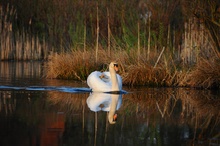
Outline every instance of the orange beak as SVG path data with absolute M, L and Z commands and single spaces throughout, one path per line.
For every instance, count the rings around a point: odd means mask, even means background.
M 116 121 L 117 119 L 117 114 L 114 114 L 113 119 L 113 121 Z
M 114 66 L 115 71 L 118 72 L 119 71 L 118 67 Z

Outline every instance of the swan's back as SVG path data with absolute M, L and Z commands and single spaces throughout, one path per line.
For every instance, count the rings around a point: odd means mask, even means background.
M 108 72 L 103 72 L 95 71 L 93 72 L 88 76 L 87 81 L 88 86 L 92 89 L 92 91 L 104 92 L 108 92 L 112 90 L 112 86 L 110 73 Z M 117 78 L 119 86 L 119 90 L 122 90 L 122 80 L 121 76 L 117 74 Z M 102 78 L 102 80 L 100 77 L 103 73 L 105 77 L 106 78 Z

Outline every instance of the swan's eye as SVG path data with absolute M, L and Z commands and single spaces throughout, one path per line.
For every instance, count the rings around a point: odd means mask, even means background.
M 114 64 L 114 67 L 118 67 L 118 64 Z

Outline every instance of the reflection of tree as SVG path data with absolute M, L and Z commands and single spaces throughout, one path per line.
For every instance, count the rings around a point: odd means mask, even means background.
M 52 145 L 57 146 L 60 142 L 60 134 L 61 136 L 64 128 L 64 119 L 63 114 L 55 111 L 50 110 L 50 109 L 46 104 L 45 98 L 42 98 L 47 94 L 43 94 L 43 92 L 30 91 L 18 90 L 20 91 L 8 90 L 0 92 L 0 116 L 1 122 L 0 127 L 1 131 L 0 136 L 1 134 L 1 145 L 26 145 L 23 143 L 29 142 L 30 145 L 36 145 L 38 144 L 42 146 L 45 145 Z
M 211 93 L 207 91 L 179 89 L 174 90 L 172 89 L 150 89 L 147 91 L 138 93 L 138 95 L 132 94 L 126 95 L 129 96 L 123 100 L 124 104 L 121 112 L 130 113 L 128 114 L 135 115 L 140 121 L 144 121 L 149 128 L 148 129 L 147 136 L 151 135 L 153 140 L 158 134 L 161 134 L 163 130 L 163 123 L 175 126 L 183 127 L 184 132 L 181 137 L 188 135 L 187 138 L 194 140 L 199 140 L 204 142 L 208 142 L 207 139 L 211 140 L 215 138 L 219 138 L 219 131 L 220 117 L 219 119 L 220 111 L 219 113 L 220 100 L 214 97 Z M 152 127 L 156 130 L 149 133 L 149 131 Z M 159 127 L 159 131 L 155 131 L 157 130 Z M 159 123 L 162 123 L 160 126 Z M 132 103 L 136 103 L 135 105 Z M 157 134 L 154 132 L 158 132 Z
M 10 114 L 11 113 L 15 110 L 16 106 L 16 100 L 11 98 L 11 92 L 9 91 L 4 91 L 0 92 L 0 112 L 3 112 L 4 111 L 6 115 Z
M 104 136 L 104 143 L 106 142 L 108 135 L 109 137 L 108 130 L 109 128 L 108 115 L 106 111 L 104 112 L 97 111 L 95 112 L 90 111 L 86 104 L 86 99 L 87 101 L 88 97 L 92 97 L 87 94 L 72 94 L 70 93 L 52 92 L 51 91 L 49 99 L 48 97 L 48 102 L 52 104 L 52 106 L 59 107 L 60 111 L 65 111 L 66 117 L 66 127 L 70 128 L 72 128 L 67 126 L 72 126 L 73 123 L 82 124 L 82 129 L 74 129 L 78 131 L 78 135 L 82 135 L 83 142 L 84 141 L 88 141 L 89 138 L 91 142 L 95 144 L 93 145 L 99 145 L 100 139 L 102 142 L 102 140 Z M 109 95 L 109 97 L 104 96 L 103 99 L 107 98 L 107 100 L 110 100 L 109 106 L 111 106 L 112 97 L 110 93 L 105 95 Z M 64 132 L 64 138 L 65 136 L 66 135 L 71 135 L 67 129 L 66 134 Z M 98 136 L 101 130 L 103 134 L 104 135 L 102 137 Z M 107 108 L 106 106 L 105 110 L 109 110 L 108 106 Z M 119 95 L 115 98 L 118 100 Z M 76 144 L 76 140 L 72 143 Z M 119 108 L 121 103 L 120 103 L 117 108 Z M 115 103 L 116 105 L 115 106 L 117 106 L 117 102 Z M 97 108 L 93 108 L 91 109 L 95 109 Z M 105 99 L 104 102 L 106 103 Z M 94 137 L 91 136 L 94 135 Z M 104 131 L 102 130 L 105 129 Z M 89 137 L 84 137 L 87 136 Z M 116 111 L 116 107 L 115 108 Z
M 66 120 L 64 136 L 63 137 L 65 142 L 69 144 L 79 144 L 102 145 L 110 143 L 116 145 L 121 143 L 125 144 L 129 142 L 135 145 L 149 144 L 150 145 L 160 145 L 167 143 L 171 145 L 176 144 L 186 143 L 191 145 L 198 140 L 205 145 L 212 141 L 215 137 L 218 141 L 220 133 L 218 131 L 220 122 L 218 109 L 220 104 L 219 99 L 212 94 L 211 91 L 205 91 L 185 89 L 165 89 L 161 88 L 157 89 L 142 90 L 142 92 L 135 92 L 123 95 L 123 103 L 118 113 L 120 115 L 117 121 L 117 124 L 113 126 L 108 124 L 106 112 L 91 112 L 87 106 L 86 101 L 88 94 L 76 94 L 55 92 L 51 92 L 50 97 L 46 100 L 57 108 L 58 106 L 60 111 L 64 111 L 66 115 Z M 83 141 L 79 141 L 80 138 Z
M 219 133 L 220 134 L 218 130 L 216 131 L 219 127 L 218 125 L 220 124 L 220 119 L 219 115 L 220 115 L 219 109 L 220 105 L 220 99 L 215 98 L 210 92 L 198 90 L 189 90 L 191 91 L 183 92 L 180 94 L 183 96 L 179 96 L 183 103 L 182 105 L 183 107 L 182 113 L 183 119 L 191 125 L 196 129 L 194 135 L 194 139 L 206 140 L 207 137 L 211 139 L 208 140 L 212 140 L 217 137 L 216 136 L 220 137 Z

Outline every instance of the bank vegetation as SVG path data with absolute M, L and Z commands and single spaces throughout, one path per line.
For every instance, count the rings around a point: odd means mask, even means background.
M 23 0 L 20 2 L 13 0 L 1 1 L 1 16 L 0 55 L 2 60 L 47 60 L 45 67 L 46 71 L 45 76 L 49 78 L 73 79 L 85 81 L 89 73 L 95 70 L 107 70 L 108 63 L 115 59 L 120 65 L 120 73 L 123 78 L 123 84 L 128 85 L 169 86 L 188 86 L 202 88 L 219 88 L 219 72 L 220 30 L 220 2 L 217 0 L 197 0 L 193 1 L 183 0 L 169 0 L 165 1 L 139 0 L 141 1 L 130 0 L 128 4 L 121 0 L 115 1 L 78 1 L 66 0 L 62 1 L 56 0 L 41 0 L 35 1 Z

